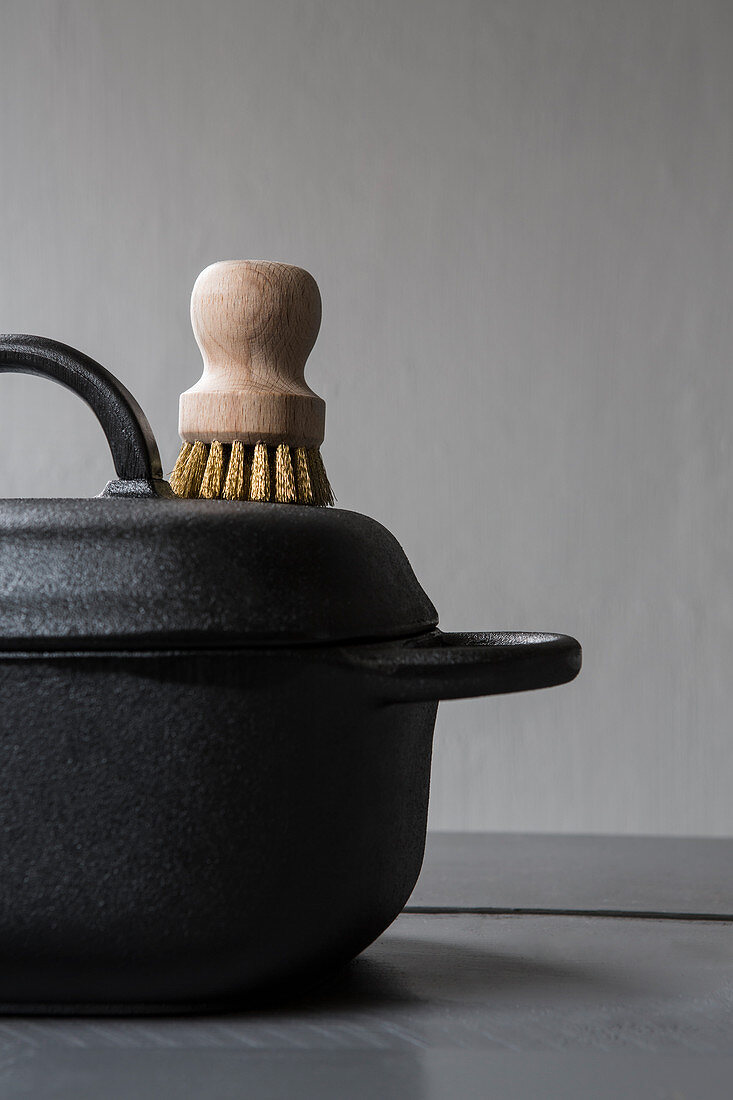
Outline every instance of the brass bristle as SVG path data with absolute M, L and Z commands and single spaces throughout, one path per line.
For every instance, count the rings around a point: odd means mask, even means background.
M 169 478 L 169 482 L 173 491 L 178 495 L 182 495 L 179 491 L 180 482 L 187 463 L 194 445 L 189 442 L 184 442 L 181 447 L 175 464 Z
M 273 447 L 260 442 L 253 448 L 235 440 L 231 445 L 215 441 L 210 446 L 198 440 L 195 444 L 184 443 L 169 479 L 173 491 L 180 497 L 287 503 L 322 506 L 334 504 L 334 497 L 318 449 L 292 448 L 283 443 Z
M 218 499 L 221 495 L 224 478 L 224 454 L 222 445 L 219 441 L 215 441 L 211 444 L 204 473 L 199 492 L 199 497 L 205 499 Z
M 204 443 L 197 441 L 193 446 L 187 459 L 185 467 L 178 480 L 176 490 L 178 496 L 189 498 L 198 497 L 206 466 L 208 454 L 208 449 Z
M 225 483 L 221 494 L 223 499 L 232 500 L 246 500 L 245 492 L 244 471 L 244 447 L 241 441 L 236 441 L 232 444 L 230 458 Z
M 305 504 L 313 504 L 314 500 L 313 487 L 309 470 L 306 450 L 301 447 L 295 448 L 295 462 L 294 464 L 298 503 Z
M 325 469 L 319 449 L 314 448 L 307 451 L 307 460 L 313 491 L 313 503 L 318 506 L 329 506 L 334 504 L 335 500 Z
M 252 469 L 249 499 L 262 502 L 270 501 L 271 485 L 269 459 L 266 445 L 259 441 L 255 446 Z
M 289 445 L 283 443 L 278 445 L 275 454 L 275 501 L 282 503 L 298 503 L 298 498 Z

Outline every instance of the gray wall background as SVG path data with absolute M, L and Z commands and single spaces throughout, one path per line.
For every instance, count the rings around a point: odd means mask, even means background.
M 529 628 L 568 631 L 585 643 L 585 670 L 574 686 L 530 695 L 442 705 L 438 721 L 431 810 L 433 827 L 713 834 L 733 832 L 733 745 L 731 741 L 733 598 L 731 297 L 733 290 L 733 6 L 726 0 L 449 0 L 3 0 L 0 9 L 0 330 L 38 332 L 78 345 L 122 377 L 147 411 L 169 466 L 176 452 L 177 394 L 199 376 L 199 360 L 187 317 L 189 291 L 199 269 L 217 258 L 272 258 L 305 265 L 322 286 L 324 321 L 309 378 L 329 404 L 325 458 L 341 505 L 377 516 L 398 535 L 448 629 Z M 5 495 L 92 495 L 112 473 L 103 439 L 90 413 L 65 392 L 33 379 L 5 378 L 0 401 L 0 491 Z

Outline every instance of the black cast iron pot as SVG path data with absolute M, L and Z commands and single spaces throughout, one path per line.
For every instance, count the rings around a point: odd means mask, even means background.
M 376 521 L 351 512 L 284 505 L 175 500 L 163 479 L 157 449 L 143 412 L 105 369 L 64 345 L 31 337 L 0 337 L 0 369 L 42 374 L 75 390 L 96 412 L 110 443 L 118 478 L 93 500 L 5 500 L 0 503 L 0 1001 L 3 1011 L 154 1011 L 223 1007 L 281 984 L 302 981 L 355 956 L 388 926 L 405 904 L 420 870 L 425 838 L 432 736 L 438 700 L 546 687 L 573 679 L 580 666 L 580 646 L 563 635 L 515 633 L 444 634 L 397 541 Z

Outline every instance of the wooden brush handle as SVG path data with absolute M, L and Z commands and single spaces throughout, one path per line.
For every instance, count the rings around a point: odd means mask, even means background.
M 183 441 L 265 443 L 281 443 L 308 448 L 319 447 L 324 438 L 325 402 L 310 390 L 304 379 L 305 363 L 318 335 L 321 317 L 321 298 L 313 276 L 298 267 L 273 262 L 225 261 L 208 266 L 198 277 L 192 291 L 191 316 L 194 333 L 205 363 L 202 378 L 180 397 L 179 431 Z

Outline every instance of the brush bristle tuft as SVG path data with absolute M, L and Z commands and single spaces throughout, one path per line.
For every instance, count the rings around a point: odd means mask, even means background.
M 321 506 L 331 506 L 336 502 L 328 479 L 319 448 L 314 448 L 307 452 L 308 465 L 313 488 L 314 504 Z
M 308 464 L 307 451 L 301 447 L 297 447 L 295 453 L 294 470 L 295 474 L 297 497 L 299 503 L 311 505 L 315 503 L 313 487 Z
M 201 442 L 197 441 L 192 447 L 179 478 L 175 490 L 179 496 L 189 498 L 198 497 L 207 462 L 208 448 Z
M 286 503 L 320 506 L 331 506 L 335 500 L 325 470 L 319 449 L 290 448 L 286 443 L 271 447 L 261 442 L 254 447 L 235 441 L 230 445 L 215 441 L 209 445 L 197 440 L 196 444 L 184 443 L 169 479 L 173 491 L 180 497 L 193 498 Z
M 295 479 L 291 458 L 290 449 L 286 444 L 279 444 L 275 453 L 275 501 L 282 503 L 298 503 Z
M 217 499 L 221 496 L 224 480 L 224 456 L 222 444 L 216 441 L 211 444 L 203 478 L 199 492 L 199 497 L 205 499 Z
M 268 502 L 271 498 L 271 487 L 270 464 L 266 445 L 258 442 L 255 447 L 252 468 L 249 500 L 261 502 Z
M 169 482 L 174 493 L 180 496 L 185 495 L 180 490 L 184 471 L 193 448 L 193 444 L 189 442 L 184 442 L 181 448 L 176 462 L 169 478 Z
M 232 443 L 229 463 L 222 493 L 222 498 L 229 500 L 244 500 L 244 447 L 240 440 Z

